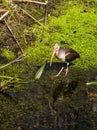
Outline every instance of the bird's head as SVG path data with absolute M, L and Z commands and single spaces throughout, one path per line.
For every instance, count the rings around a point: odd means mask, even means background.
M 54 45 L 54 50 L 53 50 L 55 53 L 58 52 L 58 51 L 60 47 L 57 43 Z
M 52 62 L 54 55 L 58 53 L 60 46 L 56 43 L 54 46 L 53 52 L 51 58 L 50 63 L 50 67 L 52 64 Z

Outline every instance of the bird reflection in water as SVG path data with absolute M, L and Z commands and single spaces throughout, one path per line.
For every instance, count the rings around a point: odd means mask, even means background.
M 56 114 L 56 112 L 55 105 L 58 100 L 65 100 L 66 97 L 70 97 L 69 98 L 73 95 L 74 91 L 76 88 L 78 84 L 78 78 L 74 78 L 76 79 L 72 79 L 71 81 L 68 80 L 64 81 L 60 81 L 60 82 L 55 89 L 53 93 L 53 104 L 52 106 L 49 101 L 49 106 L 52 114 L 52 115 Z

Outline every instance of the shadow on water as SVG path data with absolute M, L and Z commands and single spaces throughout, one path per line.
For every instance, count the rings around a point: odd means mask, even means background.
M 63 82 L 65 81 L 60 81 L 60 82 L 56 87 L 53 93 L 53 97 L 54 103 L 61 95 L 63 98 L 72 96 L 73 93 L 76 88 L 78 83 L 78 79 L 74 79 L 71 81 L 70 82 L 68 78 L 67 81 Z
M 96 130 L 97 126 L 97 102 L 95 94 L 91 96 L 90 97 L 89 92 L 92 92 L 92 94 L 97 92 L 97 86 L 86 86 L 85 82 L 96 80 L 96 78 L 97 70 L 93 69 L 86 71 L 81 70 L 78 68 L 72 68 L 72 66 L 70 66 L 69 73 L 67 78 L 64 77 L 64 70 L 62 73 L 60 77 L 55 78 L 54 76 L 60 68 L 63 65 L 59 63 L 58 64 L 54 63 L 52 67 L 50 69 L 48 64 L 46 65 L 45 70 L 43 74 L 39 80 L 34 80 L 33 76 L 30 71 L 29 73 L 28 71 L 23 73 L 23 78 L 26 78 L 24 79 L 30 82 L 23 87 L 25 88 L 17 88 L 14 92 L 2 93 L 0 95 L 0 107 L 1 105 L 0 114 L 0 129 L 9 130 Z M 51 110 L 52 108 L 55 112 L 53 115 Z M 15 100 L 16 104 L 12 102 Z M 50 104 L 49 106 L 49 102 L 50 100 Z
M 50 64 L 51 63 L 46 63 L 45 70 L 55 70 L 59 71 L 60 70 L 63 65 L 65 69 L 67 66 L 67 64 L 65 63 L 58 62 L 60 63 L 56 62 L 54 62 L 53 62 L 51 67 Z M 69 66 L 74 65 L 73 63 L 70 63 Z

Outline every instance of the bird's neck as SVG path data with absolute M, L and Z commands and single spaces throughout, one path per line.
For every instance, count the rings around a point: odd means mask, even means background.
M 57 49 L 55 54 L 58 55 L 59 49 L 58 51 Z
M 55 55 L 56 53 L 56 57 L 57 56 L 60 50 L 60 46 L 56 51 Z

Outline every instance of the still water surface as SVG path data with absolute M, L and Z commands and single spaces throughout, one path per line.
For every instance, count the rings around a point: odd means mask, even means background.
M 13 91 L 4 93 L 0 93 L 0 130 L 97 130 L 97 94 L 96 96 L 97 90 L 97 85 L 93 85 L 89 86 L 86 85 L 87 82 L 97 80 L 97 71 L 96 69 L 92 69 L 88 71 L 84 71 L 79 69 L 80 68 L 74 68 L 70 67 L 69 73 L 67 78 L 63 77 L 65 72 L 62 72 L 61 76 L 56 78 L 53 76 L 57 73 L 57 69 L 49 69 L 47 65 L 45 69 L 45 70 L 39 80 L 34 80 L 33 72 L 32 74 L 30 70 L 23 72 L 23 77 L 28 83 L 24 84 L 23 88 L 13 88 Z

